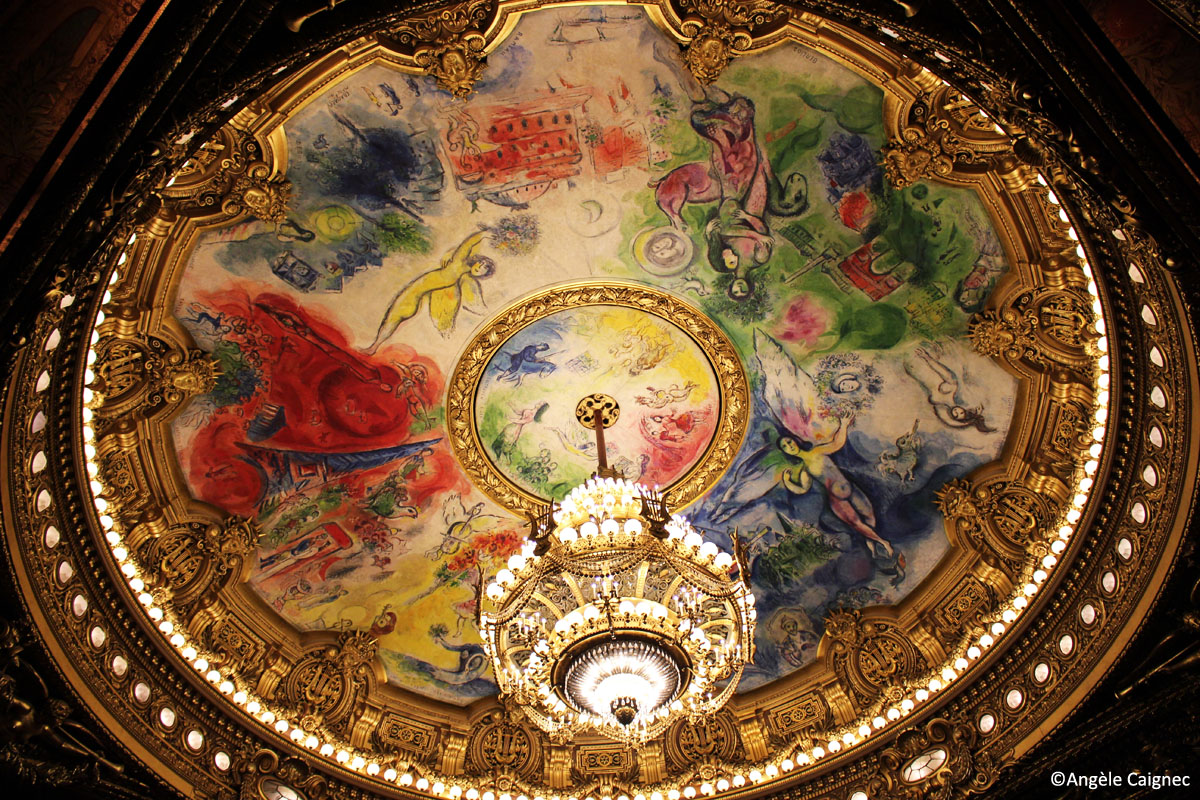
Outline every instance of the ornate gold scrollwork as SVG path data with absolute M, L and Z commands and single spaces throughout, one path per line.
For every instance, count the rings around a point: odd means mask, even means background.
M 340 636 L 335 644 L 326 645 L 308 653 L 291 668 L 281 681 L 282 700 L 290 706 L 297 709 L 299 728 L 309 732 L 347 722 L 360 692 L 369 688 L 373 681 L 370 666 L 377 653 L 377 642 L 369 634 L 359 631 L 347 631 Z M 345 728 L 349 730 L 353 724 L 346 724 Z
M 152 500 L 149 470 L 142 458 L 142 453 L 136 446 L 136 424 L 128 418 L 123 418 L 106 427 L 105 434 L 97 446 L 96 460 L 98 471 L 97 476 L 104 487 L 104 496 L 110 505 L 110 517 L 127 525 L 136 519 L 150 507 Z
M 1041 360 L 1035 335 L 1036 319 L 1032 313 L 1007 309 L 982 311 L 972 319 L 969 330 L 971 343 L 977 352 L 991 358 L 1002 357 L 1011 362 L 1027 359 L 1035 361 Z
M 828 663 L 851 698 L 860 708 L 868 706 L 888 688 L 900 686 L 927 666 L 919 652 L 902 629 L 894 623 L 875 619 L 863 619 L 860 610 L 835 610 L 826 618 L 825 635 L 830 643 L 827 658 Z
M 813 692 L 808 692 L 786 706 L 772 709 L 767 713 L 768 727 L 773 736 L 782 741 L 789 741 L 805 731 L 819 728 L 825 725 L 830 717 L 830 710 L 820 694 Z
M 995 771 L 989 755 L 975 751 L 975 732 L 970 724 L 938 718 L 929 721 L 923 728 L 905 730 L 898 736 L 894 745 L 881 752 L 875 772 L 867 781 L 867 793 L 872 797 L 884 797 L 898 800 L 958 797 L 970 791 L 981 791 L 991 786 L 995 779 Z
M 770 0 L 684 0 L 681 4 L 684 11 L 680 25 L 681 33 L 689 39 L 683 54 L 683 63 L 699 82 L 706 85 L 713 83 L 728 65 L 734 56 L 749 50 L 764 30 L 778 28 L 788 19 L 789 11 Z
M 1037 449 L 1038 459 L 1032 466 L 1034 470 L 1056 478 L 1065 485 L 1069 482 L 1070 477 L 1085 459 L 1084 454 L 1092 442 L 1092 411 L 1080 400 L 1073 398 L 1055 399 L 1048 404 L 1047 413 L 1042 421 L 1042 430 Z
M 697 724 L 682 719 L 668 730 L 665 740 L 668 763 L 674 772 L 683 772 L 709 765 L 733 760 L 740 743 L 735 720 L 728 712 L 722 712 Z
M 251 680 L 257 680 L 264 666 L 264 660 L 267 650 L 265 642 L 239 623 L 233 615 L 226 615 L 214 623 L 204 634 L 205 643 L 221 660 L 216 665 L 233 670 Z
M 940 120 L 930 124 L 927 128 L 908 127 L 901 131 L 900 139 L 891 140 L 883 150 L 885 175 L 891 184 L 898 188 L 907 187 L 932 176 L 945 177 L 953 173 L 954 159 L 944 151 L 939 136 L 930 135 L 930 132 L 946 128 L 945 122 Z
M 979 107 L 948 86 L 941 85 L 916 99 L 909 108 L 906 122 L 882 150 L 886 178 L 899 189 L 932 177 L 947 177 L 956 171 L 974 173 L 992 170 L 1008 173 L 1019 169 L 1008 138 L 994 128 L 993 124 Z M 1027 183 L 1024 179 L 1016 181 L 1019 186 Z
M 193 600 L 207 585 L 213 566 L 210 560 L 197 546 L 203 531 L 203 526 L 197 523 L 169 528 L 166 533 L 148 540 L 140 554 L 147 575 L 170 592 L 174 602 L 187 606 L 187 601 Z
M 1090 296 L 1077 287 L 1031 289 L 1020 293 L 1002 308 L 981 311 L 970 322 L 968 334 L 975 349 L 985 356 L 1006 360 L 1015 366 L 1023 361 L 1041 371 L 1047 369 L 1067 370 L 1085 376 L 1080 384 L 1090 385 L 1095 355 L 1095 334 L 1088 332 L 1092 316 Z
M 306 800 L 325 800 L 329 795 L 328 781 L 298 758 L 282 758 L 272 750 L 261 749 L 237 763 L 235 768 L 241 777 L 239 800 L 275 800 L 282 797 L 302 797 Z
M 526 778 L 534 777 L 541 769 L 541 737 L 537 731 L 510 718 L 505 714 L 497 714 L 485 720 L 484 724 L 475 727 L 466 753 L 470 770 L 488 774 L 501 774 Z
M 395 712 L 389 712 L 382 718 L 377 731 L 377 739 L 386 748 L 397 748 L 408 752 L 420 760 L 426 760 L 432 755 L 439 739 L 439 730 L 434 726 L 414 720 Z
M 246 555 L 253 551 L 260 534 L 257 524 L 251 520 L 234 517 L 222 526 L 208 525 L 197 522 L 175 526 L 145 541 L 141 549 L 148 576 L 169 590 L 174 603 L 183 609 L 211 602 L 223 578 L 239 569 Z
M 199 543 L 202 550 L 216 559 L 222 572 L 235 570 L 240 567 L 247 555 L 255 550 L 262 532 L 257 522 L 249 518 L 235 516 L 229 518 L 222 527 L 209 526 L 203 540 Z
M 181 216 L 229 221 L 248 214 L 264 221 L 278 225 L 285 222 L 288 202 L 292 190 L 291 183 L 278 174 L 262 144 L 249 132 L 227 124 L 210 142 L 204 144 L 177 176 L 174 184 L 162 192 L 166 209 Z
M 605 744 L 579 746 L 575 751 L 574 769 L 578 775 L 587 777 L 603 775 L 622 776 L 630 772 L 634 765 L 634 752 L 620 744 Z
M 161 338 L 136 334 L 129 337 L 106 335 L 97 343 L 93 407 L 98 416 L 111 419 L 136 411 L 140 416 L 149 417 L 179 405 L 184 401 L 212 390 L 220 374 L 219 363 L 201 349 L 177 349 Z
M 997 591 L 973 575 L 967 575 L 956 585 L 946 598 L 937 604 L 931 614 L 932 628 L 941 641 L 948 643 L 957 641 L 963 630 L 978 622 L 995 607 Z
M 936 502 L 957 535 L 975 549 L 998 563 L 1010 576 L 1016 574 L 1024 560 L 1029 547 L 1037 537 L 1049 535 L 1047 528 L 1053 516 L 1054 498 L 1048 498 L 1044 492 L 1038 492 L 1018 481 L 996 481 L 976 486 L 966 479 L 956 479 L 948 482 L 937 494 Z
M 483 33 L 487 23 L 495 16 L 496 0 L 470 0 L 434 13 L 410 18 L 386 34 L 380 34 L 380 40 L 394 49 L 411 51 L 412 60 L 428 74 L 436 79 L 439 87 L 460 99 L 469 96 L 485 68 L 484 55 L 487 40 Z

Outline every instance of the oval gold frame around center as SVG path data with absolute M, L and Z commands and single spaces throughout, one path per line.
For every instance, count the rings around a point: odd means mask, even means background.
M 615 306 L 641 310 L 667 322 L 693 340 L 702 350 L 717 378 L 719 407 L 717 427 L 706 449 L 690 470 L 665 490 L 672 508 L 682 508 L 706 493 L 720 479 L 740 449 L 749 420 L 749 386 L 738 352 L 723 331 L 706 314 L 671 294 L 642 285 L 617 281 L 589 281 L 568 284 L 530 295 L 499 313 L 476 334 L 456 363 L 447 388 L 446 409 L 448 437 L 457 460 L 476 485 L 498 503 L 516 513 L 531 512 L 549 502 L 513 482 L 497 468 L 485 454 L 475 423 L 476 395 L 484 373 L 493 356 L 518 332 L 551 314 L 591 306 Z

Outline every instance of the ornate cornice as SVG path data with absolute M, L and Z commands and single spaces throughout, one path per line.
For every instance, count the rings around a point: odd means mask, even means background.
M 468 96 L 485 69 L 484 52 L 489 40 L 484 33 L 497 11 L 497 0 L 470 0 L 429 14 L 413 16 L 379 35 L 380 40 L 395 50 L 408 54 L 417 66 L 437 80 L 438 86 L 460 99 Z

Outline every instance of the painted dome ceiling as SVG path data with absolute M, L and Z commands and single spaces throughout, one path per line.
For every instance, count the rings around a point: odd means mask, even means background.
M 474 625 L 476 584 L 521 548 L 524 520 L 516 514 L 534 498 L 559 498 L 595 471 L 596 443 L 574 418 L 576 400 L 597 390 L 617 398 L 623 414 L 607 436 L 607 459 L 632 480 L 682 489 L 692 521 L 719 543 L 737 528 L 747 540 L 760 612 L 757 657 L 742 687 L 763 685 L 813 661 L 828 612 L 901 602 L 937 567 L 951 546 L 933 499 L 937 489 L 998 457 L 1012 418 L 1017 380 L 967 342 L 967 322 L 1010 266 L 979 192 L 924 180 L 900 189 L 886 182 L 879 150 L 885 144 L 884 93 L 851 69 L 798 44 L 741 59 L 714 85 L 703 87 L 669 51 L 672 44 L 641 10 L 596 6 L 527 14 L 489 58 L 488 68 L 467 101 L 456 100 L 434 82 L 377 62 L 323 84 L 275 132 L 274 168 L 292 184 L 283 222 L 246 220 L 197 232 L 173 279 L 173 316 L 221 367 L 217 384 L 173 421 L 171 435 L 189 493 L 225 512 L 252 517 L 264 531 L 248 583 L 260 599 L 297 630 L 368 629 L 377 638 L 389 683 L 459 705 L 496 692 Z
M 230 100 L 242 109 L 159 190 L 161 210 L 115 250 L 82 368 L 79 428 L 95 520 L 140 626 L 224 714 L 375 789 L 435 796 L 646 796 L 769 790 L 842 757 L 953 701 L 949 686 L 996 667 L 1079 546 L 1094 483 L 1103 475 L 1111 404 L 1106 307 L 1073 219 L 1047 184 L 1066 182 L 1017 159 L 1010 134 L 962 93 L 872 40 L 807 16 L 738 18 L 728 40 L 657 5 L 551 5 L 526 12 L 503 5 L 489 24 L 470 18 L 438 40 L 412 24 L 347 46 L 284 75 L 263 96 Z M 621 415 L 605 437 L 605 458 L 628 478 L 660 487 L 708 542 L 745 545 L 757 613 L 756 654 L 728 707 L 705 725 L 680 724 L 636 754 L 607 741 L 552 742 L 501 705 L 476 626 L 479 588 L 525 544 L 529 511 L 563 496 L 596 469 L 597 441 L 574 417 L 578 400 L 597 391 L 617 399 Z M 1135 582 L 1137 538 L 1114 525 L 1084 613 L 1029 651 L 1040 666 L 963 709 L 959 734 L 984 747 L 1069 671 L 1106 598 Z M 120 682 L 133 651 L 110 659 L 105 628 L 88 640 Z M 158 689 L 139 681 L 124 693 L 161 714 Z M 1167 418 L 1149 417 L 1158 450 L 1177 448 Z M 961 758 L 935 746 L 952 734 L 923 729 L 928 760 Z M 1129 495 L 1128 520 L 1153 518 L 1151 495 Z M 1148 401 L 1165 410 L 1179 392 L 1160 376 Z M 1161 371 L 1182 350 L 1162 344 L 1147 356 Z M 1157 487 L 1165 455 L 1140 471 L 1146 488 Z M 566 584 L 545 606 L 567 608 L 578 588 Z M 50 490 L 32 494 L 39 514 L 54 513 Z M 38 529 L 49 552 L 66 522 Z M 1164 307 L 1144 304 L 1140 318 L 1157 327 Z M 908 745 L 892 759 L 910 766 L 923 751 Z M 76 569 L 64 559 L 54 575 L 68 586 Z M 34 396 L 53 379 L 29 372 Z M 642 570 L 647 593 L 662 578 Z

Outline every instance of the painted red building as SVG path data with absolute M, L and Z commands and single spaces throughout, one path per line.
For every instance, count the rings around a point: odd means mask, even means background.
M 555 181 L 579 175 L 583 156 L 579 135 L 579 112 L 591 95 L 586 90 L 558 90 L 518 102 L 471 109 L 455 109 L 442 139 L 457 186 L 472 200 L 487 199 L 502 205 L 522 205 L 545 192 Z

